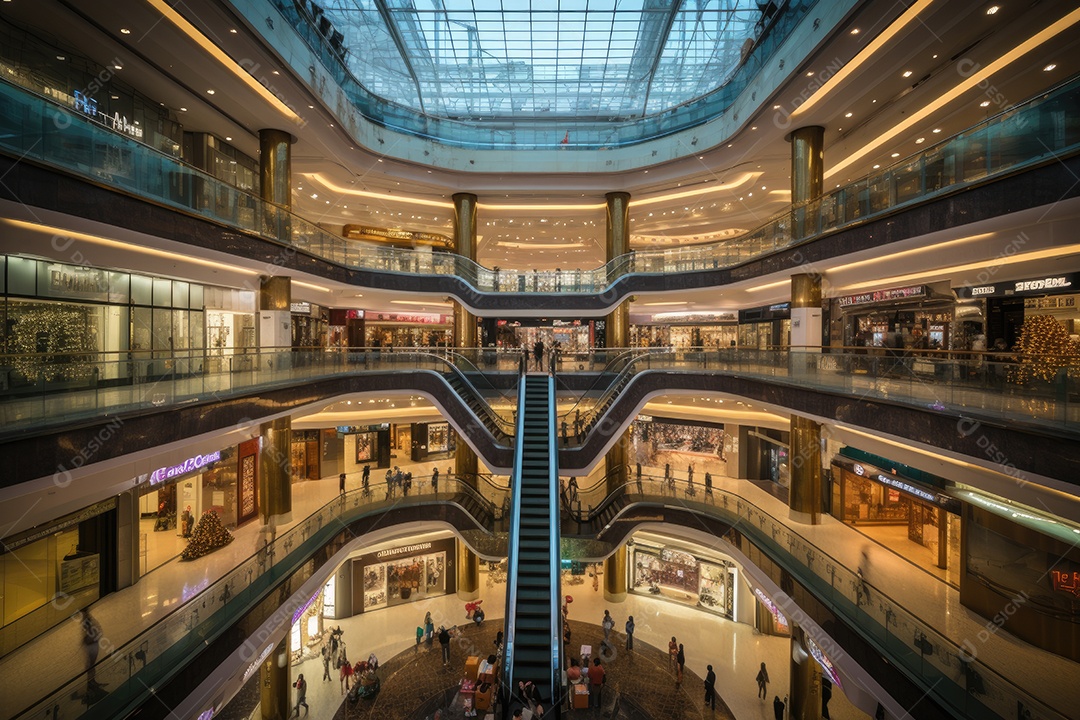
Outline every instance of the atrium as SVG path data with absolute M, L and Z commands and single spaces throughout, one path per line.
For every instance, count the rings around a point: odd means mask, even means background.
M 338 720 L 460 718 L 979 718 L 1063 720 L 1079 702 L 1080 604 L 1080 243 L 1080 11 L 1074 3 L 844 0 L 115 0 L 4 0 L 0 5 L 0 465 L 0 718 L 288 718 L 303 713 Z

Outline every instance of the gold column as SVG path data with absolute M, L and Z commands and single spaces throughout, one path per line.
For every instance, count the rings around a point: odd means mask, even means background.
M 804 273 L 791 275 L 791 308 L 821 308 L 822 298 L 821 276 L 817 274 L 810 274 Z
M 291 211 L 291 153 L 292 135 L 286 131 L 271 129 L 259 130 L 260 146 L 260 192 L 262 199 L 280 206 Z
M 457 254 L 469 260 L 476 261 L 477 196 L 469 193 L 457 193 L 452 196 L 455 211 L 454 220 L 454 247 Z M 475 316 L 466 310 L 459 302 L 454 301 L 454 345 L 459 348 L 473 348 L 477 346 L 476 323 Z
M 822 290 L 821 275 L 816 273 L 800 273 L 791 276 L 791 298 L 790 307 L 791 319 L 790 344 L 792 351 L 819 353 L 822 345 Z M 792 371 L 802 371 L 807 368 L 805 355 L 800 366 L 794 367 Z
M 615 552 L 604 560 L 604 600 L 610 602 L 624 602 L 627 596 L 627 550 L 625 545 L 620 545 Z
M 455 477 L 462 483 L 474 488 L 478 485 L 476 477 L 478 472 L 479 464 L 477 455 L 459 434 L 455 454 Z
M 259 670 L 261 707 L 261 719 L 266 720 L 286 720 L 290 717 L 292 709 L 292 692 L 290 680 L 290 664 L 287 646 L 288 636 L 285 637 L 263 662 Z M 309 683 L 309 690 L 311 686 L 310 679 L 305 678 Z
M 818 720 L 821 716 L 821 673 L 818 664 L 810 654 L 806 646 L 805 633 L 799 625 L 792 623 L 791 645 L 792 643 L 788 715 L 791 720 Z M 766 698 L 766 705 L 771 701 Z
M 479 559 L 460 538 L 456 540 L 457 551 L 457 596 L 463 600 L 476 600 L 479 596 Z
M 823 144 L 824 128 L 820 126 L 808 126 L 792 131 L 788 137 L 791 144 L 791 201 L 793 206 L 799 206 L 820 197 L 823 189 Z
M 948 512 L 943 508 L 940 507 L 935 509 L 938 528 L 938 550 L 937 567 L 944 569 L 948 569 L 949 547 L 949 542 Z
M 609 495 L 627 482 L 629 477 L 628 467 L 630 463 L 631 431 L 627 431 L 619 437 L 605 455 L 606 491 Z
M 610 261 L 629 252 L 629 208 L 630 194 L 623 192 L 606 193 L 606 260 Z M 623 301 L 608 314 L 606 322 L 605 341 L 608 348 L 621 348 L 628 347 L 630 343 L 629 310 L 629 301 Z
M 820 443 L 821 425 L 811 420 L 794 414 L 790 418 L 789 468 L 790 472 L 789 501 L 789 517 L 794 521 L 809 524 L 820 524 L 822 484 Z
M 291 419 L 287 416 L 260 425 L 261 445 L 259 460 L 259 494 L 260 512 L 265 522 L 278 525 L 291 522 L 291 467 L 290 456 L 291 434 Z

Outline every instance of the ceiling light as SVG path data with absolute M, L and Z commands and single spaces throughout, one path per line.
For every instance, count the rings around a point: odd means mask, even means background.
M 213 95 L 217 92 L 213 89 L 209 89 L 205 92 L 210 95 Z
M 989 106 L 990 104 L 990 100 L 986 100 L 980 103 L 980 107 L 984 108 Z
M 272 73 L 274 75 L 280 75 L 279 71 L 275 70 L 273 70 Z
M 876 164 L 872 166 L 872 169 L 879 169 L 880 167 L 880 165 L 878 164 Z
M 859 34 L 860 30 L 860 29 L 856 27 L 851 29 L 850 32 L 851 35 L 855 35 Z
M 66 56 L 62 55 L 56 55 L 56 59 L 59 60 L 66 60 Z
M 183 112 L 187 112 L 187 108 L 185 107 L 181 107 L 180 106 L 179 111 Z
M 233 28 L 229 30 L 231 34 L 236 34 L 239 32 L 234 28 Z
M 936 134 L 941 132 L 942 131 L 941 128 L 936 128 L 931 131 Z
M 900 153 L 899 152 L 895 152 L 891 154 L 892 159 L 893 158 L 895 158 L 899 157 Z
M 318 194 L 316 193 L 312 193 L 311 197 L 312 199 L 316 199 L 318 198 Z
M 926 138 L 922 137 L 918 137 L 915 142 L 916 144 L 920 144 L 924 142 Z
M 849 112 L 845 114 L 845 117 L 848 118 L 852 117 L 853 113 L 851 112 Z
M 120 65 L 114 65 L 114 69 L 120 71 L 118 70 L 122 70 L 122 66 Z
M 814 74 L 814 72 L 812 71 L 808 71 L 806 74 L 807 77 L 812 77 Z
M 1000 5 L 993 5 L 986 9 L 986 14 L 991 16 L 997 13 L 1000 9 Z
M 234 139 L 230 136 L 226 136 L 225 140 L 227 141 L 231 141 Z
M 752 126 L 751 129 L 753 131 L 755 131 L 759 128 L 756 126 Z
M 781 105 L 777 104 L 778 105 L 774 105 L 772 109 L 777 110 L 781 109 Z
M 910 77 L 913 73 L 912 71 L 908 70 L 902 73 L 902 77 L 906 78 Z
M 121 28 L 120 31 L 123 34 L 127 35 L 131 34 L 131 30 L 127 28 Z
M 1043 69 L 1044 72 L 1049 72 L 1055 69 L 1058 66 L 1054 63 L 1053 63 L 1046 65 Z

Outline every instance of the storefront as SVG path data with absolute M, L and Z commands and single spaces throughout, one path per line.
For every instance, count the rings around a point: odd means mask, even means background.
M 898 347 L 909 349 L 951 350 L 953 340 L 954 302 L 952 294 L 944 283 L 937 283 L 879 290 L 854 295 L 832 298 L 830 305 L 830 344 L 835 346 Z
M 631 424 L 631 463 L 659 469 L 670 464 L 678 477 L 683 478 L 688 465 L 694 465 L 699 474 L 698 483 L 703 482 L 704 472 L 723 473 L 726 468 L 726 458 L 724 454 L 724 426 L 720 424 L 640 415 Z
M 369 466 L 373 469 L 392 467 L 392 426 L 388 422 L 383 424 L 364 426 L 340 426 L 336 428 L 336 435 L 344 445 L 342 471 L 348 473 L 361 472 L 364 466 Z
M 435 347 L 446 347 L 453 345 L 453 315 L 447 314 L 423 313 L 398 314 L 367 311 L 364 318 L 365 332 L 365 346 L 386 348 Z
M 786 637 L 790 635 L 791 629 L 788 619 L 771 598 L 762 588 L 752 581 L 748 581 L 755 599 L 754 628 L 763 634 Z
M 375 610 L 448 594 L 456 591 L 456 578 L 450 563 L 454 556 L 456 539 L 448 538 L 392 547 L 351 559 L 352 581 L 352 614 Z
M 702 556 L 687 549 L 666 545 L 636 535 L 630 546 L 629 568 L 632 592 L 653 596 L 692 606 L 731 619 L 736 617 L 737 568 L 731 560 L 720 555 Z
M 678 312 L 659 313 L 651 316 L 633 316 L 631 328 L 631 347 L 671 347 L 677 350 L 727 348 L 738 344 L 738 312 L 731 311 L 710 313 Z
M 4 329 L 4 352 L 14 356 L 13 370 L 0 377 L 0 388 L 17 391 L 21 387 L 34 388 L 37 383 L 103 385 L 195 374 L 214 369 L 215 357 L 232 353 L 231 340 L 239 336 L 248 348 L 254 349 L 254 293 L 175 280 L 15 256 L 0 256 L 0 286 L 5 291 L 0 316 Z M 236 329 L 247 326 L 251 332 Z
M 140 561 L 139 574 L 143 575 L 171 560 L 183 551 L 198 520 L 207 510 L 216 513 L 225 527 L 232 529 L 256 516 L 258 507 L 257 487 L 259 439 L 253 439 L 237 446 L 193 456 L 178 464 L 158 468 L 143 478 L 138 488 L 139 504 L 139 539 Z
M 291 302 L 292 337 L 292 348 L 297 349 L 321 349 L 327 346 L 327 340 L 329 324 L 329 314 L 328 310 L 310 302 Z
M 117 525 L 117 498 L 111 498 L 21 534 L 6 537 L 0 547 L 0 639 L 3 647 L 13 647 L 67 619 L 78 609 L 89 605 L 105 594 L 116 590 Z
M 529 319 L 496 319 L 495 324 L 495 347 L 504 349 L 525 348 L 531 352 L 537 341 L 542 342 L 545 348 L 549 350 L 558 342 L 562 353 L 586 353 L 593 346 L 595 335 L 594 321 L 578 319 L 553 319 L 549 318 Z
M 981 330 L 984 337 L 982 346 L 973 349 L 991 350 L 999 338 L 1009 350 L 1016 347 L 1026 318 L 1036 314 L 1053 316 L 1075 340 L 1080 333 L 1080 309 L 1077 292 L 1080 288 L 1080 271 L 1057 275 L 964 286 L 953 289 L 961 306 L 974 308 L 973 313 L 985 321 Z
M 410 428 L 411 444 L 410 458 L 415 462 L 421 462 L 434 460 L 453 459 L 456 448 L 456 434 L 452 430 L 447 422 L 435 422 L 431 423 L 412 423 Z
M 363 310 L 349 309 L 330 309 L 328 317 L 328 335 L 327 346 L 333 348 L 360 348 L 365 347 L 365 322 Z
M 322 477 L 321 464 L 322 452 L 320 438 L 321 430 L 292 430 L 290 453 L 290 463 L 292 478 L 296 480 L 317 480 Z
M 913 562 L 928 563 L 940 568 L 956 567 L 959 560 L 959 505 L 957 501 L 941 492 L 926 480 L 931 477 L 902 465 L 890 464 L 886 470 L 866 462 L 863 458 L 866 454 L 845 447 L 842 452 L 859 455 L 855 458 L 842 455 L 834 457 L 832 463 L 832 514 L 846 524 L 857 527 L 870 537 L 895 550 L 904 547 L 896 542 L 904 538 L 930 551 L 924 557 L 903 553 Z M 904 535 L 900 538 L 890 528 L 904 528 Z M 889 462 L 880 458 L 882 464 Z
M 738 347 L 762 350 L 788 347 L 790 340 L 790 303 L 782 303 L 773 305 L 738 311 Z

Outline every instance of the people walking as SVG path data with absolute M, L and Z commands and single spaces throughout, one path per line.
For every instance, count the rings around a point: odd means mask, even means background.
M 712 665 L 707 665 L 707 673 L 704 682 L 704 702 L 705 706 L 715 710 L 715 684 L 716 676 Z
M 672 636 L 668 649 L 669 649 L 669 655 L 670 667 L 673 672 L 677 670 L 677 666 L 678 644 L 675 636 Z
M 86 660 L 87 693 L 88 697 L 93 697 L 100 691 L 101 687 L 96 680 L 96 664 L 100 649 L 100 643 L 103 633 L 101 626 L 91 615 L 88 609 L 82 609 L 78 612 L 83 638 L 83 644 Z
M 536 368 L 541 371 L 543 370 L 544 346 L 543 341 L 538 338 L 533 347 L 533 355 Z
M 758 673 L 756 677 L 756 681 L 758 686 L 758 697 L 764 700 L 767 696 L 767 685 L 769 681 L 769 676 L 767 671 L 765 662 L 762 662 Z M 780 701 L 778 697 L 776 701 Z
M 443 665 L 449 665 L 450 657 L 450 642 L 451 638 L 449 633 L 443 625 L 440 628 L 438 637 L 442 651 Z
M 431 480 L 431 484 L 433 492 L 437 495 L 438 490 L 439 470 L 436 466 L 432 471 Z
M 678 651 L 676 657 L 677 668 L 676 683 L 676 687 L 681 687 L 681 682 L 682 682 L 685 663 L 684 646 L 680 643 L 678 646 Z
M 601 690 L 606 681 L 606 670 L 602 665 L 599 656 L 593 659 L 593 667 L 588 670 L 590 689 L 589 703 L 590 707 L 602 708 Z
M 346 491 L 346 473 L 342 472 L 339 476 L 339 495 L 344 495 Z
M 331 657 L 329 647 L 327 644 L 323 644 L 321 653 L 324 670 L 323 681 L 333 681 L 329 670 Z
M 609 611 L 605 608 L 603 619 L 601 625 L 604 635 L 604 642 L 610 642 L 610 633 L 614 628 L 615 624 L 614 620 L 611 616 Z
M 780 700 L 778 695 L 774 697 L 773 707 L 775 720 L 784 720 L 784 715 L 786 704 Z
M 633 638 L 635 627 L 633 616 L 629 616 L 625 625 L 626 639 L 626 649 L 629 653 L 633 651 Z
M 303 674 L 301 673 L 293 684 L 293 687 L 296 688 L 297 696 L 297 700 L 293 712 L 295 715 L 299 716 L 299 709 L 301 705 L 305 708 L 305 715 L 309 712 L 309 708 L 306 699 L 307 684 Z

